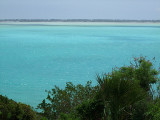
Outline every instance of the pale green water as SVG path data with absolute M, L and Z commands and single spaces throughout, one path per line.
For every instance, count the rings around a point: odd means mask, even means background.
M 55 85 L 62 87 L 64 87 L 66 81 L 71 81 L 76 84 L 79 83 L 84 84 L 87 80 L 92 80 L 95 85 L 96 83 L 96 73 L 108 72 L 111 71 L 112 67 L 126 65 L 128 64 L 132 57 L 139 57 L 140 55 L 147 56 L 150 58 L 156 57 L 157 65 L 160 63 L 160 25 L 148 26 L 134 25 L 122 26 L 107 25 L 101 26 L 77 26 L 69 25 L 71 26 L 41 25 L 4 25 L 0 24 L 0 94 L 7 95 L 9 98 L 35 106 L 42 101 L 42 99 L 46 97 L 45 89 L 49 90 Z

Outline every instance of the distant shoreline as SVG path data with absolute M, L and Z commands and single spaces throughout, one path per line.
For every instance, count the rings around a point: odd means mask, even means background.
M 44 25 L 131 25 L 129 24 L 136 25 L 158 25 L 156 24 L 160 25 L 160 20 L 120 20 L 104 19 L 0 19 L 0 24 L 3 25 L 1 24 L 5 24 L 9 25 L 7 24 L 19 25 L 23 24 L 30 25 L 39 25 L 37 24 Z
M 83 26 L 81 25 L 86 26 L 103 26 L 105 25 L 110 26 L 114 25 L 112 26 L 131 26 L 129 25 L 138 26 L 136 25 L 141 26 L 158 26 L 156 25 L 160 26 L 160 22 L 88 22 L 90 21 L 86 22 L 81 22 L 83 21 L 77 22 L 79 21 L 73 22 L 69 21 L 65 22 L 61 21 L 47 22 L 48 21 L 43 22 L 45 21 L 33 22 L 34 21 L 30 22 L 26 22 L 28 21 L 23 22 L 15 21 L 0 21 L 0 25 L 44 25 L 48 26 L 46 25 L 50 26 L 49 25 L 61 26 L 65 25 L 63 26 L 71 26 L 69 25 L 78 26 Z

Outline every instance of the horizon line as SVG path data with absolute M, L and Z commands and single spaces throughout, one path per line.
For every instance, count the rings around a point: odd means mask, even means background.
M 5 21 L 13 21 L 17 22 L 15 21 L 20 22 L 70 22 L 68 21 L 75 22 L 160 22 L 160 20 L 156 19 L 158 20 L 149 20 L 145 19 L 147 20 L 143 20 L 133 19 L 134 20 L 128 19 L 0 19 L 0 22 Z

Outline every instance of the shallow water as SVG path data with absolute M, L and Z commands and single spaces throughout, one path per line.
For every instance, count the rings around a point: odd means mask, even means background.
M 63 88 L 67 81 L 71 81 L 76 84 L 85 84 L 87 80 L 92 80 L 94 85 L 96 82 L 96 74 L 98 73 L 107 72 L 111 71 L 113 67 L 117 66 L 118 67 L 129 64 L 133 57 L 139 57 L 140 55 L 147 56 L 150 58 L 156 57 L 157 62 L 156 65 L 157 67 L 160 62 L 160 26 L 159 24 L 151 26 L 143 25 L 112 25 L 88 25 L 90 26 L 84 25 L 46 25 L 34 24 L 14 25 L 0 24 L 0 93 L 9 97 L 19 102 L 23 102 L 31 105 L 35 107 L 39 103 L 46 97 L 45 89 L 50 90 L 55 85 L 59 86 Z

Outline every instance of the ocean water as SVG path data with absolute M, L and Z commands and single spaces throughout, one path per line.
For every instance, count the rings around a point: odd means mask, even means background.
M 0 94 L 5 95 L 14 100 L 28 104 L 34 107 L 36 107 L 46 96 L 45 90 L 50 90 L 56 85 L 62 88 L 64 87 L 66 82 L 70 81 L 76 84 L 85 84 L 88 80 L 92 80 L 94 86 L 96 83 L 96 74 L 106 73 L 111 71 L 113 67 L 120 67 L 124 65 L 129 65 L 129 63 L 133 57 L 146 56 L 150 59 L 155 57 L 157 62 L 155 64 L 157 68 L 160 62 L 160 24 L 148 25 L 143 25 L 139 24 L 135 25 L 88 25 L 52 25 L 30 24 L 14 24 L 0 24 Z

